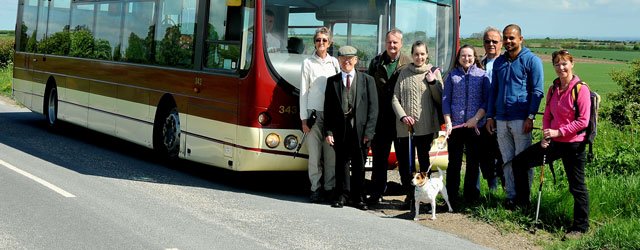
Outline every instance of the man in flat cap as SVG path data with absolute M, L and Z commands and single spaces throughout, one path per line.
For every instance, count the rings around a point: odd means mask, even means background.
M 325 92 L 324 112 L 325 116 L 325 139 L 334 148 L 336 155 L 336 185 L 333 196 L 332 207 L 343 207 L 348 200 L 352 206 L 362 210 L 369 209 L 364 201 L 364 168 L 365 156 L 371 141 L 374 137 L 378 111 L 378 102 L 375 81 L 372 77 L 355 69 L 358 61 L 356 48 L 349 46 L 344 46 L 339 49 L 338 60 L 341 68 L 341 72 L 327 79 L 327 86 Z M 351 166 L 352 174 L 350 178 L 349 166 Z

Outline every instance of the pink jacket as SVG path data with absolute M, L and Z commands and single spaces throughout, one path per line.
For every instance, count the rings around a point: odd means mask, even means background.
M 585 138 L 585 133 L 578 133 L 586 128 L 588 124 L 590 115 L 590 92 L 587 85 L 583 84 L 577 96 L 577 102 L 579 113 L 578 119 L 576 119 L 575 114 L 574 101 L 571 94 L 573 88 L 580 80 L 578 76 L 574 75 L 568 87 L 564 92 L 560 92 L 559 88 L 560 82 L 558 78 L 555 79 L 547 94 L 551 98 L 547 98 L 547 102 L 544 113 L 543 122 L 543 129 L 551 128 L 552 129 L 559 129 L 561 136 L 552 139 L 553 141 L 562 142 L 582 142 Z M 551 88 L 553 88 L 553 94 L 551 94 Z

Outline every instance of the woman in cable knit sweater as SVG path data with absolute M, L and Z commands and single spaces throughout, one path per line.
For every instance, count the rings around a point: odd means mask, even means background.
M 448 137 L 449 162 L 447 170 L 446 185 L 450 201 L 455 202 L 459 201 L 458 197 L 460 182 L 460 175 L 463 155 L 466 151 L 466 167 L 463 192 L 464 198 L 468 203 L 478 199 L 480 194 L 479 187 L 477 186 L 479 174 L 479 153 L 482 146 L 479 128 L 483 128 L 485 122 L 484 118 L 490 86 L 489 79 L 478 59 L 475 49 L 470 45 L 464 45 L 458 51 L 454 67 L 445 79 L 442 106 Z
M 407 195 L 404 208 L 408 209 L 412 203 L 414 193 L 411 184 L 412 173 L 416 169 L 410 169 L 409 152 L 409 128 L 413 128 L 412 153 L 417 149 L 418 160 L 423 172 L 428 171 L 429 161 L 429 146 L 439 128 L 438 116 L 440 112 L 435 104 L 441 105 L 443 87 L 441 71 L 428 63 L 428 52 L 427 45 L 421 41 L 416 41 L 412 46 L 411 51 L 413 63 L 407 65 L 400 71 L 392 100 L 392 106 L 397 117 L 396 128 L 398 139 L 395 146 L 396 155 L 399 163 L 402 186 Z M 413 159 L 411 166 L 415 165 Z

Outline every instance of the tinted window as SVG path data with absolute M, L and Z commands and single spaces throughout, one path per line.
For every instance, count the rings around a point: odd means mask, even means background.
M 160 2 L 160 14 L 158 18 L 157 30 L 155 35 L 157 53 L 156 54 L 156 61 L 158 64 L 177 67 L 192 68 L 193 66 L 195 24 L 196 22 L 196 14 L 197 0 L 165 0 Z
M 94 54 L 93 58 L 105 60 L 111 60 L 116 46 L 120 46 L 120 38 L 122 10 L 122 3 L 106 3 L 97 5 L 97 12 L 94 36 Z
M 154 18 L 155 2 L 128 2 L 126 4 L 124 18 L 123 39 L 124 57 L 121 57 L 122 55 L 118 49 L 114 56 L 114 60 L 119 60 L 123 59 L 128 62 L 145 63 L 155 63 L 155 48 L 154 35 L 155 31 Z

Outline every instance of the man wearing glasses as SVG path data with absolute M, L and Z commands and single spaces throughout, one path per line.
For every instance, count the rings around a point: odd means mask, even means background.
M 481 139 L 484 144 L 482 148 L 485 151 L 479 154 L 483 156 L 483 158 L 480 162 L 480 166 L 483 177 L 487 180 L 490 190 L 494 192 L 497 188 L 498 177 L 503 178 L 502 169 L 503 161 L 499 149 L 496 135 L 489 131 L 482 129 L 481 132 Z M 483 39 L 484 43 L 485 55 L 481 62 L 491 82 L 492 76 L 493 65 L 496 59 L 500 56 L 502 47 L 502 36 L 501 31 L 494 27 L 488 27 L 484 32 Z M 502 183 L 504 186 L 504 179 Z
M 374 137 L 378 111 L 378 103 L 377 92 L 374 79 L 370 76 L 354 69 L 358 61 L 356 48 L 350 46 L 342 46 L 339 50 L 339 61 L 341 72 L 327 79 L 324 107 L 325 123 L 325 141 L 333 146 L 336 154 L 336 185 L 333 198 L 332 207 L 343 207 L 349 199 L 352 206 L 362 210 L 367 210 L 368 206 L 364 202 L 364 162 L 366 151 Z M 349 165 L 352 173 L 350 178 Z
M 412 62 L 410 57 L 401 53 L 403 33 L 398 29 L 391 29 L 386 35 L 385 46 L 386 50 L 374 58 L 371 62 L 368 69 L 368 74 L 374 77 L 377 89 L 378 96 L 379 110 L 378 119 L 376 127 L 376 136 L 372 143 L 372 153 L 373 155 L 370 197 L 367 199 L 367 203 L 373 205 L 378 203 L 382 197 L 386 188 L 388 164 L 388 160 L 392 143 L 396 138 L 396 118 L 391 103 L 398 74 L 397 74 L 403 66 Z
M 503 29 L 503 41 L 506 52 L 497 58 L 493 65 L 492 88 L 490 92 L 486 127 L 490 132 L 497 128 L 497 136 L 500 149 L 505 165 L 503 169 L 505 180 L 506 197 L 505 206 L 512 209 L 517 205 L 514 200 L 516 196 L 512 167 L 510 161 L 518 154 L 531 145 L 531 132 L 533 128 L 533 123 L 543 95 L 543 83 L 544 77 L 541 59 L 534 54 L 527 48 L 522 45 L 524 39 L 521 33 L 521 28 L 515 24 L 510 24 Z M 533 174 L 533 169 L 529 169 L 529 186 L 531 185 Z

